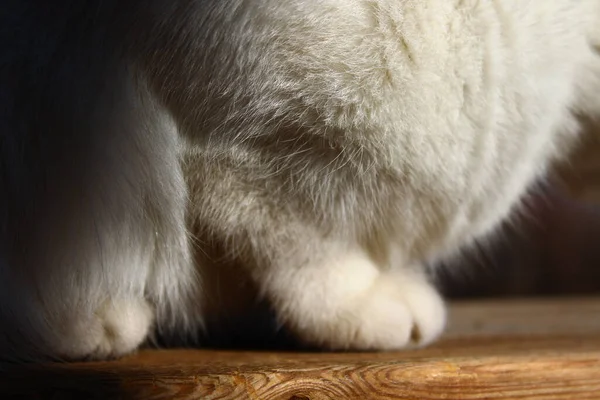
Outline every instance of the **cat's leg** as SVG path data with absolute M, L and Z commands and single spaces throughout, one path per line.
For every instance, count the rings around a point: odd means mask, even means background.
M 152 102 L 150 96 L 132 85 L 127 77 L 115 72 L 112 87 L 99 87 L 85 80 L 60 88 L 66 93 L 75 93 L 80 96 L 43 103 L 49 110 L 28 109 L 24 104 L 21 122 L 28 134 L 3 139 L 1 175 L 4 191 L 0 196 L 2 230 L 0 234 L 0 359 L 11 361 L 46 359 L 100 359 L 119 356 L 133 351 L 145 341 L 155 323 L 163 329 L 187 325 L 197 278 L 189 260 L 188 239 L 185 225 L 186 189 L 179 163 L 180 146 L 173 125 L 166 114 Z M 96 97 L 89 110 L 73 103 L 87 96 Z M 26 119 L 28 112 L 44 120 L 40 123 Z
M 442 299 L 430 282 L 423 267 L 419 265 L 402 265 L 400 259 L 366 251 L 364 247 L 348 240 L 320 234 L 317 229 L 313 229 L 294 218 L 287 218 L 281 210 L 269 210 L 256 205 L 256 198 L 236 198 L 235 191 L 229 191 L 218 203 L 202 208 L 203 219 L 207 221 L 207 209 L 211 209 L 213 227 L 208 230 L 214 234 L 225 228 L 227 253 L 241 258 L 263 296 L 269 300 L 280 323 L 286 325 L 302 342 L 331 349 L 378 350 L 397 349 L 428 344 L 442 332 L 445 324 L 445 309 Z M 223 179 L 223 188 L 229 187 Z M 209 192 L 214 196 L 219 190 Z
M 383 350 L 425 345 L 435 339 L 441 332 L 445 324 L 445 309 L 440 297 L 419 268 L 383 271 L 369 255 L 358 246 L 350 246 L 333 241 L 323 240 L 319 246 L 298 257 L 293 257 L 285 263 L 272 265 L 260 271 L 258 279 L 263 290 L 272 301 L 278 315 L 303 341 L 333 349 Z M 300 239 L 299 243 L 307 243 Z
M 355 238 L 363 236 L 338 227 L 345 222 L 332 220 L 323 224 L 309 206 L 310 201 L 300 195 L 287 197 L 272 186 L 264 185 L 256 171 L 258 163 L 247 169 L 243 165 L 230 163 L 225 156 L 199 147 L 185 158 L 185 169 L 190 196 L 191 214 L 198 228 L 200 246 L 213 240 L 221 246 L 222 259 L 233 258 L 241 268 L 246 268 L 260 293 L 269 301 L 278 320 L 306 343 L 332 349 L 396 349 L 427 344 L 440 334 L 445 324 L 445 308 L 442 300 L 427 278 L 425 269 L 420 265 L 405 261 L 400 248 L 395 248 L 393 239 L 385 237 L 375 243 L 363 243 Z M 240 282 L 230 282 L 233 291 Z

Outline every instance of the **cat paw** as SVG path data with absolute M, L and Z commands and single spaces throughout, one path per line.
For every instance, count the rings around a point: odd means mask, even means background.
M 64 333 L 55 351 L 61 359 L 74 360 L 99 360 L 119 357 L 135 351 L 144 341 L 148 335 L 153 321 L 153 308 L 143 299 L 121 299 L 107 302 L 99 308 L 91 318 L 80 318 L 76 322 L 63 327 Z
M 328 262 L 324 262 L 296 276 L 293 285 L 288 285 L 280 298 L 284 298 L 285 302 L 276 302 L 275 307 L 290 329 L 305 343 L 334 350 L 390 350 L 424 346 L 436 339 L 444 329 L 446 317 L 444 302 L 435 289 L 418 270 L 414 271 L 401 270 L 393 273 L 384 273 L 362 252 L 349 252 Z
M 332 349 L 373 350 L 393 350 L 425 346 L 437 338 L 443 330 L 445 325 L 446 315 L 444 303 L 436 290 L 423 280 L 399 276 L 383 275 L 376 279 L 368 292 L 348 304 L 351 308 L 343 307 L 331 322 L 332 326 L 320 337 L 322 344 Z
M 359 305 L 359 311 L 354 323 L 359 325 L 352 347 L 359 349 L 377 349 L 388 350 L 424 346 L 435 340 L 443 331 L 446 321 L 446 312 L 444 302 L 434 287 L 421 277 L 401 274 L 382 274 L 374 283 L 366 297 Z

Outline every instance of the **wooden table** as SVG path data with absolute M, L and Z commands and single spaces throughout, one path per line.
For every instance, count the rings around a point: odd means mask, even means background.
M 485 301 L 452 304 L 450 325 L 444 339 L 424 350 L 392 353 L 286 353 L 191 350 L 148 350 L 116 362 L 32 366 L 11 370 L 0 375 L 0 398 L 39 399 L 43 398 L 60 399 L 276 399 L 281 400 L 366 399 L 600 399 L 600 299 L 572 299 Z

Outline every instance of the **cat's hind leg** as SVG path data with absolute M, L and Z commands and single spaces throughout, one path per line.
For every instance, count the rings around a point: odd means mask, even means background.
M 10 115 L 20 123 L 10 128 L 25 131 L 0 139 L 0 174 L 4 191 L 0 196 L 0 358 L 9 361 L 48 359 L 72 360 L 117 357 L 133 351 L 143 343 L 155 326 L 163 330 L 185 328 L 193 324 L 193 301 L 197 280 L 190 259 L 185 221 L 187 190 L 179 164 L 180 145 L 176 131 L 167 113 L 153 102 L 152 97 L 119 68 L 81 73 L 83 77 L 70 83 L 62 80 L 48 83 L 43 101 L 17 104 L 23 115 Z M 0 115 L 0 120 L 9 121 L 8 117 Z

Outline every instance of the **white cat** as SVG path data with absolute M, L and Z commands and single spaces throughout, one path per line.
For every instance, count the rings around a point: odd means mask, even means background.
M 442 331 L 446 317 L 442 300 L 427 279 L 425 265 L 455 255 L 459 249 L 488 234 L 507 216 L 530 184 L 540 176 L 553 158 L 565 155 L 579 130 L 574 114 L 600 112 L 600 16 L 600 0 L 134 0 L 125 2 L 116 0 L 0 0 L 0 357 L 7 360 L 107 358 L 134 351 L 155 328 L 163 332 L 193 332 L 201 327 L 203 292 L 200 278 L 211 265 L 191 256 L 211 240 L 250 275 L 281 321 L 305 342 L 333 349 L 395 349 L 430 343 Z

